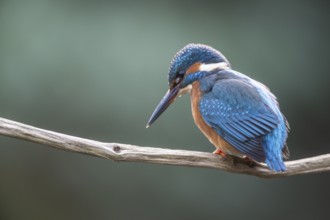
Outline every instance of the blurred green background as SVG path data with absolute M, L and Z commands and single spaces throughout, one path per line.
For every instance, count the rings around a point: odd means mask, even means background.
M 330 21 L 329 4 L 325 1 L 171 1 L 164 2 L 148 1 L 117 1 L 33 0 L 27 1 L 9 0 L 0 2 L 0 116 L 46 129 L 101 141 L 212 152 L 214 148 L 194 125 L 190 110 L 190 101 L 188 96 L 181 98 L 149 129 L 144 129 L 148 118 L 167 89 L 167 70 L 173 55 L 189 42 L 208 44 L 222 51 L 230 61 L 234 68 L 268 85 L 277 96 L 292 128 L 288 141 L 293 159 L 329 153 L 330 93 L 329 81 Z M 267 180 L 249 176 L 228 173 L 217 170 L 134 163 L 119 163 L 98 158 L 61 151 L 36 144 L 0 136 L 0 219 L 165 219 L 329 219 L 330 177 L 328 173 Z

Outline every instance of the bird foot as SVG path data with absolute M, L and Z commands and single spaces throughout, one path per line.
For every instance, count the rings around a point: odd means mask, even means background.
M 223 161 L 225 161 L 227 158 L 227 154 L 226 154 L 218 148 L 212 153 L 215 154 L 220 155 Z
M 234 155 L 230 156 L 232 157 L 233 164 L 236 165 L 240 163 L 240 164 L 244 164 L 251 168 L 255 167 L 257 164 L 256 162 L 249 158 L 245 156 L 243 157 L 232 156 Z
M 241 157 L 236 156 L 232 155 L 228 155 L 218 148 L 212 153 L 215 154 L 220 155 L 223 161 L 228 160 L 226 159 L 231 158 L 232 160 L 233 165 L 242 164 L 246 165 L 251 168 L 255 167 L 258 163 L 254 161 L 248 157 L 247 156 Z

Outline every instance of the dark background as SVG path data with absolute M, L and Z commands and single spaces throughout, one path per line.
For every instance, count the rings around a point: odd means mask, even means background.
M 189 42 L 208 44 L 222 51 L 230 61 L 234 69 L 242 72 L 266 84 L 277 96 L 292 128 L 288 142 L 293 160 L 329 152 L 330 94 L 329 80 L 330 22 L 329 5 L 324 1 L 202 1 L 130 2 L 120 1 L 76 1 L 72 0 L 24 1 L 9 0 L 0 2 L 0 116 L 46 129 L 100 141 L 212 152 L 214 148 L 195 126 L 191 114 L 189 96 L 181 98 L 149 129 L 144 129 L 148 118 L 167 89 L 167 70 L 173 55 Z M 178 219 L 329 219 L 330 175 L 326 173 L 267 180 L 245 175 L 232 174 L 217 170 L 134 163 L 121 163 L 57 150 L 36 144 L 0 136 L 0 219 Z

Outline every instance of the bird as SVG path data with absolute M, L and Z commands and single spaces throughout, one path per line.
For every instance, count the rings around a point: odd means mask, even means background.
M 236 158 L 246 159 L 252 162 L 265 162 L 270 170 L 277 172 L 283 172 L 287 170 L 283 159 L 289 159 L 289 150 L 286 142 L 289 130 L 289 125 L 287 120 L 281 111 L 276 96 L 263 84 L 239 72 L 232 69 L 231 65 L 225 56 L 219 51 L 208 45 L 190 43 L 177 52 L 171 62 L 168 73 L 168 83 L 169 89 L 165 95 L 161 100 L 152 114 L 147 124 L 147 128 L 154 123 L 159 116 L 179 97 L 190 92 L 192 115 L 195 123 L 201 131 L 216 148 L 213 153 L 217 154 L 225 159 L 229 156 Z

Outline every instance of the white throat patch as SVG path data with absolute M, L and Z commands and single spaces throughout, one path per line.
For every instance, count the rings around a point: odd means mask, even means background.
M 220 70 L 229 69 L 229 65 L 225 62 L 219 62 L 219 63 L 203 64 L 200 65 L 199 68 L 200 71 L 212 71 L 216 69 L 222 69 Z
M 180 97 L 185 94 L 188 93 L 190 93 L 192 88 L 192 85 L 190 85 L 186 86 L 186 87 L 179 90 L 178 97 Z

